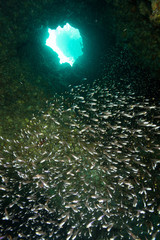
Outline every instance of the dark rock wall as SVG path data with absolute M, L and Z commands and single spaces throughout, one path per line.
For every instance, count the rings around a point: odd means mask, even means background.
M 114 20 L 113 29 L 112 29 L 116 37 L 116 43 L 122 45 L 126 46 L 127 49 L 135 54 L 135 56 L 137 59 L 137 64 L 141 65 L 145 68 L 149 69 L 153 77 L 159 78 L 160 74 L 160 48 L 159 50 L 160 42 L 160 0 L 134 0 L 136 1 L 128 0 L 121 1 L 117 0 L 109 1 L 111 0 L 106 0 L 107 4 L 108 3 L 112 2 L 113 8 L 113 16 Z

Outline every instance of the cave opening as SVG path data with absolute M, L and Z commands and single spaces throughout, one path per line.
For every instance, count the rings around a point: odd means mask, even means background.
M 68 23 L 66 23 L 63 27 L 59 26 L 55 29 L 52 29 L 48 28 L 48 30 L 49 36 L 46 41 L 46 45 L 52 49 L 52 50 L 58 54 L 58 58 L 60 59 L 60 64 L 67 63 L 69 63 L 71 67 L 72 67 L 75 61 L 82 55 L 83 55 L 83 41 L 80 33 L 79 30 L 73 27 Z

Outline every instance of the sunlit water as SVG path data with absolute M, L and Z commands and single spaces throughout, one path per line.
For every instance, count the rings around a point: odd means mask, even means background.
M 82 38 L 80 34 L 79 30 L 73 27 L 68 23 L 65 24 L 62 29 L 59 25 L 55 30 L 53 30 L 49 28 L 48 30 L 49 36 L 46 41 L 46 45 L 53 49 L 52 50 L 58 54 L 58 58 L 60 59 L 60 64 L 68 62 L 66 63 L 68 63 L 72 66 L 79 56 L 83 55 L 83 50 L 82 52 L 83 47 L 83 43 Z

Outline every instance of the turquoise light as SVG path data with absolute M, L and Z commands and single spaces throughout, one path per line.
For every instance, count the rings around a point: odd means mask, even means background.
M 53 51 L 55 51 L 57 53 L 60 60 L 60 64 L 67 62 L 68 63 L 72 66 L 79 56 L 83 55 L 82 48 L 83 50 L 83 43 L 82 38 L 78 29 L 74 28 L 68 23 L 62 28 L 59 26 L 54 30 L 53 30 L 49 28 L 48 30 L 49 36 L 47 40 L 46 41 L 46 45 L 53 49 Z

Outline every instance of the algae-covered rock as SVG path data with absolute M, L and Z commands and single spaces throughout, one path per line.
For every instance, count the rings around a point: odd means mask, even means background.
M 154 24 L 159 25 L 160 25 L 160 1 L 158 0 L 152 0 L 151 3 L 152 10 L 152 14 L 150 15 L 150 19 Z

